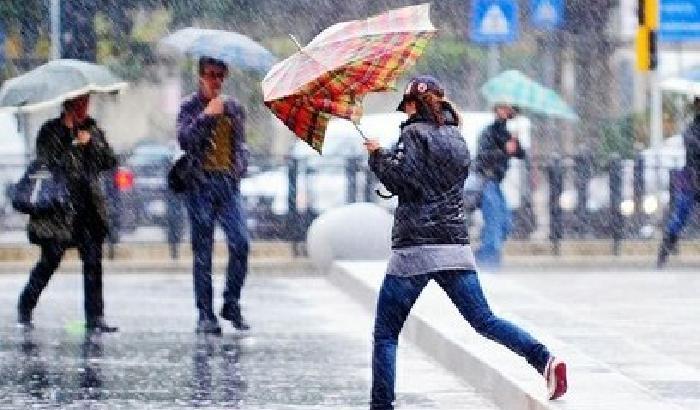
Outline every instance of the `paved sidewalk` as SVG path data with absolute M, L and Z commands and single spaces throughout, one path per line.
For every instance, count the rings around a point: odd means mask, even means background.
M 700 409 L 700 337 L 700 295 L 700 274 L 679 272 L 593 273 L 533 273 L 480 274 L 481 281 L 493 310 L 498 314 L 522 326 L 567 360 L 569 368 L 570 391 L 562 401 L 546 402 L 543 379 L 522 359 L 498 345 L 477 335 L 464 321 L 438 286 L 432 282 L 420 297 L 404 330 L 405 336 L 505 409 L 626 409 L 645 410 Z M 385 266 L 385 262 L 337 262 L 330 279 L 369 307 L 373 306 Z
M 26 335 L 14 327 L 16 297 L 27 275 L 0 275 L 0 409 L 177 409 L 184 408 L 274 410 L 368 409 L 370 366 L 371 316 L 360 306 L 321 277 L 288 277 L 253 274 L 244 291 L 244 307 L 253 329 L 247 336 L 239 335 L 226 323 L 223 338 L 196 337 L 193 332 L 195 318 L 190 276 L 152 273 L 105 275 L 106 318 L 121 327 L 120 333 L 84 338 L 81 328 L 82 275 L 59 273 L 53 278 L 40 302 L 35 315 L 37 329 Z M 404 344 L 399 353 L 398 410 L 448 409 L 453 410 L 495 410 L 494 405 L 412 346 Z M 217 297 L 222 292 L 221 276 L 217 276 L 215 286 Z

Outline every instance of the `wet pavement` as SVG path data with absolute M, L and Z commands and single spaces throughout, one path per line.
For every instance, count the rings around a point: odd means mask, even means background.
M 196 336 L 193 331 L 195 320 L 190 275 L 134 274 L 108 275 L 105 279 L 106 312 L 108 321 L 121 327 L 118 334 L 85 335 L 82 329 L 82 279 L 80 275 L 59 273 L 52 279 L 35 312 L 35 330 L 26 333 L 14 326 L 16 297 L 26 278 L 24 274 L 0 275 L 0 409 L 161 409 L 182 408 L 231 409 L 366 409 L 369 389 L 371 319 L 367 309 L 350 299 L 323 278 L 307 277 L 251 276 L 244 291 L 244 310 L 253 328 L 249 333 L 241 335 L 225 322 L 223 338 Z M 399 353 L 397 389 L 400 409 L 493 409 L 493 405 L 411 346 L 403 343 Z M 214 290 L 218 296 L 223 288 L 219 277 Z

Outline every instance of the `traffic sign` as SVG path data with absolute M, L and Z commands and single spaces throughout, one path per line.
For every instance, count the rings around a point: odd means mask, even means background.
M 700 1 L 696 0 L 661 0 L 660 7 L 660 21 L 659 40 L 666 42 L 700 41 Z
M 531 17 L 530 19 L 533 26 L 545 30 L 551 30 L 558 27 L 563 23 L 564 17 L 564 9 L 562 0 L 531 0 Z
M 516 0 L 473 0 L 470 15 L 470 37 L 472 41 L 480 43 L 507 43 L 517 40 L 518 34 L 518 8 Z

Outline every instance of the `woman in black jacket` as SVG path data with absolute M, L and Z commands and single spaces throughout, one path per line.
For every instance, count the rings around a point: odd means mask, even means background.
M 62 116 L 45 122 L 37 135 L 36 148 L 37 160 L 45 165 L 53 172 L 62 174 L 67 180 L 72 210 L 58 210 L 49 214 L 31 215 L 28 227 L 28 235 L 31 242 L 41 247 L 41 258 L 32 270 L 28 281 L 19 297 L 18 308 L 18 324 L 31 329 L 32 312 L 42 291 L 57 268 L 67 248 L 76 245 L 83 264 L 84 286 L 84 305 L 87 330 L 113 333 L 118 328 L 109 326 L 104 322 L 104 313 L 102 283 L 102 246 L 108 230 L 106 203 L 101 185 L 100 175 L 104 171 L 114 168 L 117 163 L 116 157 L 93 118 L 88 116 L 89 95 L 82 95 L 64 102 Z
M 566 365 L 550 354 L 546 347 L 524 331 L 511 323 L 495 316 L 490 310 L 479 283 L 464 216 L 462 188 L 467 177 L 470 160 L 467 146 L 460 132 L 458 115 L 450 104 L 443 99 L 444 91 L 436 79 L 430 76 L 418 76 L 410 82 L 398 109 L 410 117 L 402 124 L 400 138 L 392 150 L 382 149 L 377 140 L 368 140 L 365 144 L 370 155 L 368 164 L 386 188 L 399 197 L 392 232 L 392 253 L 378 298 L 374 330 L 372 373 L 371 409 L 393 409 L 396 353 L 399 333 L 411 308 L 423 289 L 431 279 L 436 281 L 445 291 L 464 318 L 482 335 L 502 344 L 523 357 L 546 378 L 550 399 L 559 398 L 566 390 Z

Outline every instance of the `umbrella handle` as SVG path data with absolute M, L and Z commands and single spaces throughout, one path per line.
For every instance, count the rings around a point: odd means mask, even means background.
M 302 51 L 302 47 L 298 40 L 297 39 L 293 34 L 289 34 L 290 37 L 297 47 L 298 47 L 299 51 Z
M 368 139 L 358 125 L 358 124 L 353 121 L 351 121 L 356 129 L 360 134 L 361 137 L 366 141 L 368 141 Z
M 294 35 L 290 33 L 289 36 L 298 48 L 300 52 L 304 53 L 303 47 L 301 45 L 297 39 Z M 363 131 L 359 128 L 358 124 L 353 121 L 351 121 L 362 138 L 366 141 L 368 141 L 368 139 L 365 135 Z M 309 57 L 327 70 L 330 71 L 325 66 L 325 65 L 316 59 L 310 56 Z

